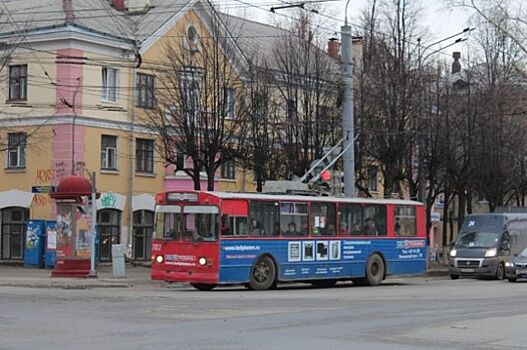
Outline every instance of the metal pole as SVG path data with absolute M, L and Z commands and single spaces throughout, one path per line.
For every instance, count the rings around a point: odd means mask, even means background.
M 344 140 L 343 149 L 346 150 L 343 156 L 344 182 L 344 197 L 355 197 L 355 171 L 354 138 L 353 94 L 352 49 L 352 44 L 351 27 L 347 25 L 347 14 L 346 16 L 346 25 L 341 27 L 342 43 L 342 59 L 341 68 L 344 86 L 343 107 L 343 136 Z
M 422 132 L 423 132 L 421 127 L 417 127 L 418 132 L 417 136 L 418 148 L 418 200 L 423 203 L 425 199 L 424 191 L 425 193 L 425 187 L 424 164 L 424 152 L 423 137 Z M 422 100 L 423 96 L 422 92 L 424 88 L 423 84 L 422 73 L 422 67 L 421 44 L 421 38 L 417 38 L 418 46 L 418 62 L 419 80 L 419 84 L 421 87 L 419 90 L 419 118 L 417 121 L 417 123 L 422 125 L 421 121 L 423 117 L 423 102 Z
M 90 276 L 95 277 L 97 273 L 96 271 L 95 262 L 96 240 L 96 223 L 97 219 L 96 198 L 96 173 L 92 171 L 91 180 L 92 189 L 91 198 L 91 232 L 92 230 L 91 239 L 91 243 L 90 266 Z

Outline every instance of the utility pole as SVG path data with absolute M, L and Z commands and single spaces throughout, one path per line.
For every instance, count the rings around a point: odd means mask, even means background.
M 341 28 L 342 55 L 341 70 L 344 85 L 343 108 L 343 140 L 344 138 L 343 148 L 345 151 L 343 155 L 344 183 L 344 197 L 355 197 L 355 173 L 354 130 L 353 91 L 352 43 L 351 26 L 348 25 L 347 16 L 348 7 L 350 0 L 348 0 L 345 9 L 345 24 Z
M 91 225 L 90 229 L 92 233 L 91 236 L 91 241 L 90 264 L 90 277 L 96 277 L 97 273 L 95 265 L 96 239 L 96 230 L 97 212 L 96 205 L 97 207 L 96 200 L 96 173 L 92 172 L 90 181 L 92 189 L 91 194 Z

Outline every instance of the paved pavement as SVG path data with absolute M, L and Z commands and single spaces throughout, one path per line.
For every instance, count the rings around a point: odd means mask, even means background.
M 51 269 L 26 268 L 20 266 L 14 266 L 0 265 L 0 286 L 32 287 L 37 288 L 54 288 L 75 289 L 98 288 L 127 288 L 136 286 L 157 285 L 164 285 L 164 282 L 154 281 L 150 280 L 150 268 L 146 266 L 137 266 L 127 265 L 125 269 L 126 275 L 123 279 L 114 277 L 111 265 L 97 266 L 97 277 L 77 278 L 51 277 Z
M 137 287 L 160 288 L 167 287 L 166 283 L 162 281 L 152 281 L 150 278 L 150 268 L 147 266 L 139 266 L 127 264 L 125 269 L 126 275 L 124 278 L 117 278 L 113 276 L 112 265 L 107 265 L 97 266 L 97 277 L 77 278 L 51 277 L 51 269 L 25 268 L 21 266 L 0 265 L 0 286 L 21 287 L 45 288 L 79 289 L 102 288 L 130 288 Z M 430 264 L 426 274 L 429 276 L 442 276 L 447 275 L 447 270 L 446 266 L 437 264 Z M 180 284 L 174 283 L 169 285 L 172 288 L 180 286 L 186 286 L 186 284 Z

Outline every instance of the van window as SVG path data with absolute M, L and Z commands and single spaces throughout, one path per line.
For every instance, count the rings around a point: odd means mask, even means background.
M 488 248 L 497 246 L 500 238 L 501 233 L 489 232 L 461 232 L 456 241 L 456 246 L 463 248 Z

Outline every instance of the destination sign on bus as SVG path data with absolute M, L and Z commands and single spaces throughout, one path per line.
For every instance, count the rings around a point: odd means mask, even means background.
M 167 201 L 180 201 L 197 202 L 198 200 L 198 194 L 196 193 L 174 193 L 170 192 L 168 193 L 167 194 Z

